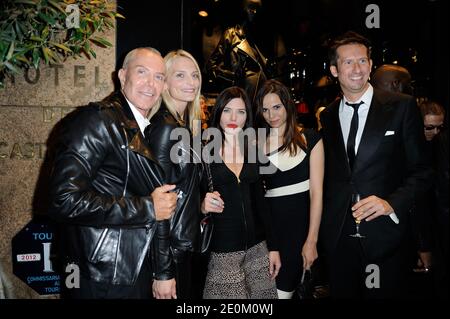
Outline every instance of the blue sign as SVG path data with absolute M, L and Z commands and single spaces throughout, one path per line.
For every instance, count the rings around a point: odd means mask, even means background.
M 54 238 L 54 230 L 52 224 L 31 221 L 20 231 L 16 234 L 12 241 L 13 273 L 30 287 L 41 295 L 56 294 L 60 294 L 60 275 L 53 270 L 52 262 L 50 257 L 52 242 Z

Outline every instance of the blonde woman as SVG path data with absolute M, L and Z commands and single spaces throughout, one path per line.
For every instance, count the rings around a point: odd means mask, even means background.
M 155 158 L 164 171 L 164 182 L 170 182 L 177 185 L 178 201 L 172 220 L 159 222 L 157 230 L 153 243 L 153 251 L 155 252 L 153 269 L 154 275 L 153 293 L 156 298 L 166 299 L 175 298 L 192 298 L 191 267 L 192 252 L 197 250 L 201 215 L 200 210 L 200 198 L 199 187 L 202 171 L 201 161 L 199 155 L 192 146 L 192 138 L 201 132 L 200 122 L 201 118 L 200 96 L 201 82 L 201 73 L 197 62 L 191 54 L 181 49 L 168 53 L 164 58 L 167 71 L 166 80 L 166 89 L 162 92 L 163 102 L 160 108 L 150 116 L 150 124 L 146 130 L 146 137 L 152 151 L 151 156 Z M 175 128 L 182 132 L 179 139 L 169 137 Z

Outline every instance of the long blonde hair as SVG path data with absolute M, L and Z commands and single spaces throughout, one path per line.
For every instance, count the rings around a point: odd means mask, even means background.
M 199 74 L 200 83 L 199 84 L 199 88 L 193 101 L 188 102 L 187 106 L 188 118 L 189 123 L 186 124 L 191 130 L 193 135 L 200 133 L 201 125 L 193 125 L 201 123 L 196 121 L 201 121 L 201 107 L 200 103 L 201 89 L 202 80 L 200 67 L 194 57 L 188 52 L 182 49 L 178 49 L 170 52 L 165 55 L 164 59 L 166 67 L 167 74 L 170 74 L 169 70 L 171 69 L 174 59 L 178 57 L 185 57 L 191 60 L 194 64 Z M 175 119 L 179 119 L 176 109 L 175 102 L 173 98 L 170 94 L 168 88 L 163 91 L 162 96 L 164 102 L 169 112 L 173 115 Z M 150 117 L 157 112 L 152 109 L 152 113 Z

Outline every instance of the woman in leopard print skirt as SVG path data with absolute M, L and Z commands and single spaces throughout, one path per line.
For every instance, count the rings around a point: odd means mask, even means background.
M 223 91 L 218 97 L 211 117 L 211 127 L 219 129 L 222 140 L 215 144 L 217 153 L 213 147 L 211 156 L 217 156 L 209 166 L 213 182 L 214 192 L 207 193 L 202 204 L 202 213 L 213 212 L 214 228 L 210 249 L 208 268 L 203 296 L 206 299 L 228 299 L 232 298 L 247 299 L 277 299 L 275 279 L 281 266 L 280 257 L 272 236 L 270 216 L 258 170 L 258 164 L 248 162 L 248 148 L 240 145 L 238 136 L 244 130 L 252 127 L 251 109 L 246 92 L 237 87 L 231 87 Z

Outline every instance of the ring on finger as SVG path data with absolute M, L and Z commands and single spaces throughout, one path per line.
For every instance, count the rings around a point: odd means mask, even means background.
M 211 204 L 216 205 L 214 206 L 218 206 L 219 203 L 218 200 L 217 200 L 213 198 L 212 200 L 211 198 Z

